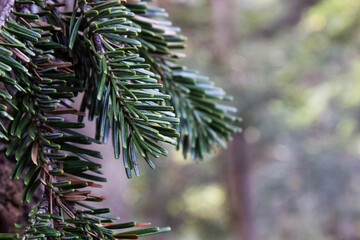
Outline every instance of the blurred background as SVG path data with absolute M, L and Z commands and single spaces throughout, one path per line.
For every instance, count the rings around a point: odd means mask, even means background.
M 167 9 L 174 24 L 181 27 L 183 34 L 189 37 L 186 52 L 188 57 L 181 62 L 186 65 L 198 69 L 235 97 L 233 104 L 239 109 L 238 115 L 243 117 L 243 133 L 236 136 L 226 150 L 214 149 L 214 153 L 201 162 L 183 159 L 180 153 L 173 151 L 169 158 L 156 160 L 157 170 L 153 171 L 143 164 L 141 177 L 128 180 L 122 172 L 121 161 L 104 164 L 106 174 L 111 175 L 103 190 L 109 198 L 103 204 L 112 206 L 113 214 L 122 216 L 122 220 L 151 221 L 155 226 L 172 226 L 172 233 L 153 237 L 148 239 L 206 240 L 355 240 L 360 239 L 360 118 L 360 1 L 353 0 L 157 0 L 157 4 Z

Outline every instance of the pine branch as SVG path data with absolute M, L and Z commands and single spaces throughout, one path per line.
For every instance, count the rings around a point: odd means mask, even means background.
M 89 54 L 85 59 L 95 56 L 88 71 L 90 74 L 84 99 L 83 109 L 89 108 L 89 119 L 97 118 L 97 134 L 96 138 L 106 143 L 111 127 L 113 131 L 114 156 L 119 159 L 121 151 L 127 175 L 130 179 L 132 170 L 139 176 L 135 150 L 146 160 L 150 167 L 155 167 L 149 156 L 157 157 L 168 154 L 157 142 L 177 143 L 175 139 L 180 136 L 170 124 L 179 123 L 172 112 L 173 108 L 164 102 L 171 97 L 158 91 L 163 87 L 159 82 L 160 76 L 150 71 L 150 65 L 144 63 L 146 59 L 140 58 L 138 49 L 142 44 L 133 38 L 141 32 L 141 28 L 135 26 L 132 21 L 135 13 L 128 11 L 120 1 L 109 1 L 105 3 L 85 7 L 86 11 L 82 12 L 78 18 L 79 25 L 84 25 L 83 39 L 78 37 L 77 41 L 84 42 L 88 49 L 82 49 L 76 54 L 80 55 L 85 52 Z M 79 30 L 74 27 L 74 31 Z
M 227 113 L 236 110 L 217 101 L 230 99 L 221 88 L 217 88 L 207 78 L 176 64 L 177 55 L 172 53 L 172 49 L 183 48 L 184 37 L 164 19 L 168 16 L 163 10 L 136 0 L 125 3 L 119 0 L 99 1 L 77 0 L 73 12 L 61 14 L 56 8 L 61 5 L 55 1 L 29 0 L 16 0 L 15 8 L 0 30 L 0 82 L 5 85 L 6 91 L 0 90 L 0 96 L 4 101 L 0 106 L 0 118 L 12 121 L 8 129 L 0 121 L 0 137 L 10 141 L 6 153 L 17 161 L 10 178 L 19 178 L 23 174 L 25 187 L 21 198 L 22 202 L 30 202 L 35 191 L 42 186 L 44 198 L 30 213 L 29 226 L 15 225 L 22 230 L 21 234 L 0 234 L 0 239 L 10 237 L 26 239 L 42 238 L 115 239 L 136 239 L 143 236 L 169 231 L 169 228 L 139 228 L 149 224 L 114 223 L 118 218 L 107 215 L 111 209 L 97 209 L 83 202 L 101 201 L 105 198 L 94 193 L 89 189 L 101 187 L 99 183 L 107 181 L 101 174 L 101 164 L 94 162 L 92 158 L 101 158 L 100 152 L 91 150 L 88 144 L 107 142 L 111 130 L 115 157 L 119 159 L 121 154 L 128 177 L 139 174 L 136 152 L 140 154 L 151 167 L 156 167 L 149 157 L 167 156 L 167 151 L 159 145 L 163 142 L 182 145 L 185 157 L 190 150 L 194 158 L 202 158 L 211 148 L 212 144 L 223 144 L 235 132 L 240 130 L 233 124 L 239 119 Z M 84 127 L 82 120 L 87 111 L 89 120 L 97 120 L 95 139 L 77 133 L 76 129 Z M 85 94 L 79 111 L 68 104 L 80 93 Z M 65 116 L 77 115 L 79 121 L 71 122 Z M 123 230 L 127 228 L 135 228 L 135 230 Z M 13 110 L 9 113 L 7 105 Z M 29 11 L 36 8 L 36 12 Z
M 102 201 L 104 197 L 91 192 L 87 187 L 102 187 L 97 182 L 106 182 L 105 178 L 99 176 L 101 165 L 93 162 L 90 157 L 101 158 L 101 154 L 80 145 L 90 145 L 91 139 L 85 136 L 78 134 L 71 129 L 83 128 L 84 124 L 77 122 L 70 122 L 63 117 L 64 114 L 82 114 L 65 103 L 84 90 L 83 83 L 77 76 L 74 65 L 75 60 L 65 46 L 72 41 L 65 35 L 66 25 L 58 16 L 57 10 L 51 5 L 45 4 L 41 1 L 35 4 L 41 9 L 39 13 L 22 12 L 23 4 L 17 4 L 14 13 L 16 19 L 8 18 L 6 23 L 0 31 L 2 44 L 1 51 L 8 55 L 0 57 L 1 74 L 0 81 L 4 84 L 8 91 L 6 98 L 14 110 L 11 116 L 6 113 L 7 108 L 3 108 L 3 115 L 12 121 L 8 131 L 10 138 L 10 144 L 6 152 L 8 156 L 13 155 L 17 162 L 10 177 L 19 179 L 23 172 L 26 172 L 24 180 L 25 188 L 21 198 L 22 202 L 30 202 L 35 191 L 42 185 L 45 189 L 43 201 L 35 207 L 29 215 L 30 219 L 28 226 L 16 226 L 24 231 L 21 236 L 14 234 L 0 234 L 0 238 L 16 237 L 25 239 L 46 238 L 114 239 L 131 236 L 133 238 L 169 231 L 168 228 L 151 228 L 126 231 L 121 229 L 142 226 L 134 223 L 108 225 L 119 219 L 106 215 L 111 209 L 96 209 L 79 201 Z M 41 16 L 46 16 L 47 22 L 43 22 L 39 20 Z M 88 210 L 79 210 L 77 206 L 88 208 Z M 118 232 L 109 229 L 123 230 Z
M 230 100 L 233 98 L 226 95 L 223 89 L 217 87 L 206 77 L 199 75 L 197 71 L 189 70 L 185 67 L 176 64 L 179 55 L 171 51 L 184 48 L 185 37 L 179 34 L 180 29 L 172 26 L 171 22 L 167 21 L 167 14 L 163 9 L 143 4 L 125 4 L 129 9 L 137 15 L 132 19 L 142 31 L 135 39 L 141 42 L 140 54 L 151 66 L 153 71 L 160 75 L 164 87 L 163 92 L 173 97 L 169 104 L 174 106 L 176 114 L 180 119 L 180 124 L 177 131 L 181 133 L 178 146 L 182 146 L 184 158 L 190 151 L 192 158 L 202 158 L 211 151 L 212 146 L 217 145 L 226 146 L 226 140 L 230 140 L 232 134 L 242 130 L 234 125 L 240 119 L 229 114 L 229 112 L 236 112 L 236 108 L 222 104 L 222 101 Z

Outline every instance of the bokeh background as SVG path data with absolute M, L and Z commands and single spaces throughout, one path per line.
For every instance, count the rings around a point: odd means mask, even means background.
M 156 160 L 157 170 L 151 170 L 144 164 L 141 168 L 142 177 L 128 180 L 122 172 L 121 161 L 113 160 L 103 166 L 110 179 L 102 190 L 109 199 L 102 204 L 112 207 L 114 215 L 121 215 L 123 220 L 150 221 L 155 225 L 172 227 L 172 233 L 152 237 L 148 239 L 206 240 L 355 240 L 360 239 L 360 112 L 360 0 L 158 0 L 154 2 L 167 9 L 174 24 L 181 27 L 183 34 L 189 37 L 185 51 L 188 57 L 182 61 L 185 65 L 198 69 L 236 98 L 232 104 L 239 109 L 238 115 L 243 117 L 243 133 L 235 136 L 226 150 L 214 149 L 214 153 L 201 162 L 182 159 L 181 154 L 173 151 L 169 158 Z M 112 154 L 111 145 L 107 151 L 110 159 Z

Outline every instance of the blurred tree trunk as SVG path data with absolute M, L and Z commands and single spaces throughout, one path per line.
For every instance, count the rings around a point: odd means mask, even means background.
M 25 223 L 26 218 L 24 213 L 24 209 L 20 201 L 21 194 L 23 189 L 22 181 L 11 181 L 9 178 L 13 163 L 10 162 L 2 152 L 0 155 L 0 232 L 10 232 L 14 231 L 14 223 Z
M 231 225 L 234 235 L 234 239 L 239 240 L 255 240 L 254 236 L 251 206 L 250 183 L 250 164 L 246 152 L 246 143 L 243 134 L 239 134 L 234 136 L 234 141 L 230 142 L 228 148 L 224 153 L 225 157 L 222 163 L 223 167 L 222 169 L 223 173 L 225 185 L 227 191 Z M 237 47 L 238 41 L 236 33 L 235 20 L 235 7 L 233 0 L 211 0 L 212 18 L 212 38 L 213 44 L 212 51 L 214 64 L 222 64 L 225 70 L 229 58 L 235 51 Z
M 228 202 L 230 214 L 230 222 L 234 232 L 234 239 L 239 240 L 255 240 L 255 234 L 253 224 L 253 219 L 251 199 L 250 178 L 251 167 L 250 166 L 250 160 L 247 155 L 247 145 L 243 134 L 236 134 L 232 142 L 230 142 L 226 151 L 224 152 L 225 156 L 223 163 L 223 176 L 225 177 L 225 181 L 228 198 Z
M 221 63 L 225 64 L 226 60 L 231 53 L 234 47 L 234 42 L 236 42 L 236 30 L 234 22 L 234 7 L 233 0 L 211 0 L 212 18 L 212 44 L 213 46 L 211 50 L 213 55 L 213 61 L 216 63 Z

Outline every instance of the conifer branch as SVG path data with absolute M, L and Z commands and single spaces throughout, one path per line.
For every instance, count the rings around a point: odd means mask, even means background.
M 169 228 L 143 227 L 149 224 L 117 223 L 118 218 L 109 216 L 110 208 L 96 209 L 86 202 L 101 201 L 106 197 L 93 193 L 92 189 L 100 187 L 102 182 L 106 182 L 100 170 L 102 165 L 93 160 L 102 158 L 100 153 L 91 149 L 89 145 L 93 143 L 101 144 L 109 139 L 111 132 L 115 158 L 122 156 L 127 176 L 139 175 L 137 153 L 154 169 L 154 164 L 150 158 L 169 154 L 160 143 L 182 144 L 185 157 L 189 151 L 194 158 L 202 158 L 214 144 L 222 144 L 240 129 L 233 125 L 239 119 L 227 113 L 235 109 L 215 101 L 230 99 L 223 90 L 214 86 L 207 78 L 176 64 L 177 55 L 171 49 L 183 48 L 184 37 L 166 20 L 167 14 L 161 9 L 149 5 L 144 1 L 130 1 L 110 0 L 106 1 L 86 0 L 75 1 L 73 12 L 61 12 L 56 8 L 63 5 L 54 1 L 32 0 L 15 0 L 15 7 L 0 28 L 0 81 L 7 90 L 0 90 L 0 119 L 11 121 L 8 128 L 0 121 L 0 137 L 10 142 L 6 154 L 17 161 L 10 177 L 19 179 L 23 175 L 25 187 L 21 198 L 21 202 L 31 202 L 33 194 L 43 188 L 43 198 L 29 214 L 29 226 L 16 225 L 20 234 L 0 234 L 0 238 L 43 239 L 136 239 L 140 237 L 169 231 Z M 75 129 L 84 128 L 83 118 L 87 114 L 89 120 L 96 120 L 96 133 L 94 138 L 77 133 Z M 74 109 L 70 103 L 80 93 L 84 95 L 80 109 Z M 77 116 L 79 121 L 71 121 L 66 116 Z M 7 8 L 11 5 L 12 1 L 3 2 Z

